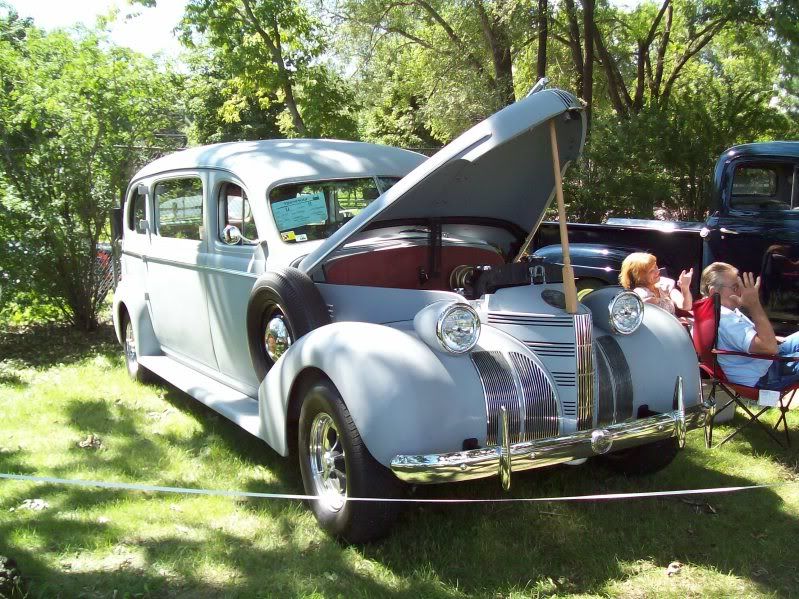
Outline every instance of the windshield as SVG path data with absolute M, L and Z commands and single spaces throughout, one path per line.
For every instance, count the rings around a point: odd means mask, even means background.
M 397 182 L 400 178 L 392 177 L 366 177 L 353 179 L 307 182 L 277 186 L 269 192 L 269 202 L 276 225 L 284 242 L 294 243 L 327 238 L 344 224 Z

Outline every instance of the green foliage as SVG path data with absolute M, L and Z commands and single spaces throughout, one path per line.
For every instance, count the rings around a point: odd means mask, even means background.
M 172 80 L 158 70 L 153 62 L 126 49 L 111 46 L 101 31 L 86 31 L 45 33 L 29 24 L 21 35 L 14 14 L 0 18 L 0 82 L 4 92 L 0 96 L 0 184 L 0 264 L 10 273 L 5 298 L 29 291 L 39 294 L 45 303 L 57 303 L 77 327 L 92 328 L 97 325 L 97 312 L 103 299 L 96 267 L 97 242 L 107 234 L 109 208 L 118 205 L 130 177 L 146 158 L 137 148 L 155 143 L 165 145 L 157 135 L 175 125 L 174 107 L 178 104 Z
M 292 0 L 273 0 L 258 2 L 250 0 L 189 0 L 181 27 L 183 42 L 190 48 L 207 47 L 224 82 L 224 93 L 228 96 L 216 110 L 222 122 L 233 123 L 250 120 L 248 111 L 272 111 L 274 106 L 282 109 L 275 120 L 283 136 L 323 136 L 354 137 L 356 132 L 352 112 L 355 105 L 353 94 L 334 70 L 326 66 L 322 58 L 325 52 L 328 33 L 321 22 L 310 13 L 303 4 Z
M 185 81 L 186 111 L 190 124 L 188 134 L 189 144 L 202 144 L 283 137 L 276 121 L 284 108 L 279 102 L 270 100 L 263 107 L 257 96 L 251 94 L 243 95 L 238 93 L 233 82 L 234 71 L 221 55 L 206 45 L 192 47 L 187 57 L 190 72 Z

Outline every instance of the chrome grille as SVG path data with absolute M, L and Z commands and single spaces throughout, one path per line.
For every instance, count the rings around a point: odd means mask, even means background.
M 510 357 L 514 367 L 519 376 L 524 397 L 523 405 L 525 409 L 524 429 L 521 441 L 527 441 L 557 436 L 559 432 L 559 424 L 556 399 L 553 390 L 542 369 L 528 357 L 516 352 L 511 352 Z
M 512 443 L 558 435 L 558 424 L 557 403 L 553 389 L 542 369 L 525 355 L 513 352 L 509 354 L 511 362 L 500 352 L 494 351 L 488 352 L 479 351 L 471 353 L 471 358 L 481 379 L 486 403 L 487 421 L 487 445 L 496 445 L 498 441 L 501 406 L 507 410 L 510 441 Z
M 576 374 L 577 384 L 577 430 L 586 430 L 593 427 L 594 400 L 593 357 L 592 346 L 592 323 L 590 314 L 578 314 L 573 316 L 575 330 L 577 362 Z

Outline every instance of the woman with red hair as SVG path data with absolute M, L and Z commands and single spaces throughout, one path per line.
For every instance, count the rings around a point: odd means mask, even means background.
M 693 269 L 681 272 L 676 287 L 675 281 L 661 276 L 656 257 L 650 253 L 637 252 L 629 255 L 624 259 L 619 277 L 620 284 L 625 288 L 638 294 L 644 302 L 656 305 L 675 315 L 676 308 L 686 311 L 691 311 L 693 300 L 690 288 Z

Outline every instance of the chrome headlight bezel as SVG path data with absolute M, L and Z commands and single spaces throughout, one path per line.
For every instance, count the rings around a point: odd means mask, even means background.
M 436 320 L 436 336 L 442 348 L 447 352 L 458 355 L 466 353 L 473 349 L 479 340 L 481 329 L 481 325 L 479 316 L 475 310 L 468 304 L 461 302 L 453 302 L 444 308 Z M 471 320 L 473 328 L 473 332 L 470 337 L 467 344 L 458 344 L 448 335 L 446 326 L 448 320 L 458 313 L 465 313 Z
M 622 335 L 629 335 L 635 332 L 640 326 L 643 320 L 644 312 L 644 304 L 640 297 L 635 293 L 631 291 L 623 291 L 614 297 L 608 306 L 610 327 L 614 333 Z M 638 314 L 635 320 L 634 326 L 628 328 L 620 327 L 615 317 L 617 311 L 622 309 L 621 302 L 627 302 L 631 300 L 634 301 L 637 307 Z
M 415 316 L 413 320 L 413 326 L 419 338 L 433 350 L 450 355 L 462 355 L 468 353 L 478 343 L 481 332 L 481 324 L 478 312 L 468 303 L 454 299 L 436 301 L 422 308 Z M 448 319 L 452 317 L 459 310 L 464 310 L 472 326 L 472 335 L 467 344 L 452 343 L 448 337 L 446 324 Z

